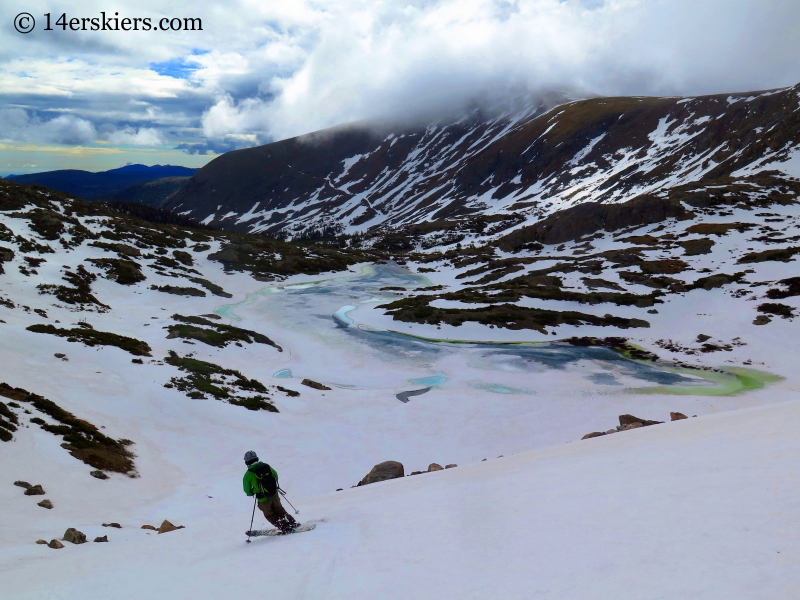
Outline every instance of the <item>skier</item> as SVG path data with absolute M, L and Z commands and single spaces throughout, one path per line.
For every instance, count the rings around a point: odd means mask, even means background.
M 244 455 L 244 459 L 247 469 L 243 479 L 243 486 L 245 493 L 249 496 L 256 496 L 258 506 L 265 518 L 283 534 L 289 533 L 299 525 L 291 515 L 286 512 L 281 503 L 278 491 L 278 473 L 267 464 L 260 462 L 255 452 L 251 450 Z

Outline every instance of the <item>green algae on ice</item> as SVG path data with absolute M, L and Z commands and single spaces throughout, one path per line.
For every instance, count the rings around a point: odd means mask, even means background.
M 768 384 L 777 383 L 785 378 L 759 370 L 736 367 L 717 372 L 680 368 L 666 367 L 667 370 L 686 375 L 693 375 L 702 379 L 707 383 L 693 386 L 670 385 L 642 388 L 634 388 L 627 390 L 632 393 L 651 394 L 718 396 L 734 395 L 763 388 Z

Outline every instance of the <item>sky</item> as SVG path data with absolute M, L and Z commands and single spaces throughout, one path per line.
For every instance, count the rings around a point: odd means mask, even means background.
M 340 124 L 365 119 L 417 119 L 461 109 L 476 102 L 499 102 L 555 90 L 577 95 L 692 95 L 768 89 L 798 84 L 800 74 L 800 1 L 787 0 L 418 0 L 390 2 L 377 0 L 291 1 L 254 0 L 196 1 L 117 0 L 104 7 L 95 0 L 75 0 L 57 5 L 50 0 L 4 0 L 0 14 L 0 174 L 39 172 L 67 167 L 99 171 L 132 163 L 201 166 L 223 151 L 262 144 Z M 187 18 L 201 19 L 202 30 L 154 30 L 160 23 L 182 25 Z M 92 17 L 102 26 L 104 10 L 107 28 L 138 25 L 137 31 L 92 31 Z M 14 28 L 31 24 L 14 16 L 25 11 L 35 19 L 35 29 L 23 35 Z M 57 22 L 65 12 L 66 32 Z M 143 19 L 150 19 L 151 29 L 145 32 Z

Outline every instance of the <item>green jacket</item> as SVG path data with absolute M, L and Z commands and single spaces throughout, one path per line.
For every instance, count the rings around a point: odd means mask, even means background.
M 243 488 L 247 496 L 253 496 L 261 491 L 258 483 L 257 476 L 251 471 L 264 463 L 260 461 L 250 465 L 249 465 L 243 479 Z M 257 499 L 259 503 L 269 500 L 275 495 Z M 270 467 L 271 471 L 277 482 L 278 480 L 278 475 L 274 468 Z

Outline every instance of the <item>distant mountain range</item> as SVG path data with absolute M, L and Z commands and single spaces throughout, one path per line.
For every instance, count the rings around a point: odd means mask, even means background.
M 137 195 L 137 191 L 150 201 L 145 204 L 158 204 L 167 196 L 154 193 L 157 189 L 161 192 L 167 190 L 171 193 L 181 186 L 175 184 L 175 178 L 188 178 L 198 170 L 181 166 L 163 165 L 148 166 L 137 164 L 101 172 L 91 172 L 80 170 L 61 170 L 30 174 L 8 176 L 6 179 L 22 184 L 37 184 L 90 200 L 99 200 L 114 199 L 121 192 L 124 200 L 138 202 L 142 201 Z M 140 188 L 128 189 L 133 186 L 137 186 L 169 177 L 169 182 L 144 190 Z
M 353 124 L 257 147 L 225 153 L 207 164 L 161 206 L 197 220 L 232 230 L 311 237 L 317 232 L 358 233 L 481 218 L 504 222 L 503 228 L 525 228 L 561 211 L 586 203 L 619 204 L 668 194 L 691 184 L 692 195 L 710 193 L 714 186 L 730 186 L 761 170 L 800 171 L 800 86 L 772 91 L 682 98 L 614 97 L 572 101 L 562 98 L 528 106 L 515 112 L 488 116 L 478 111 L 459 119 L 406 128 Z

